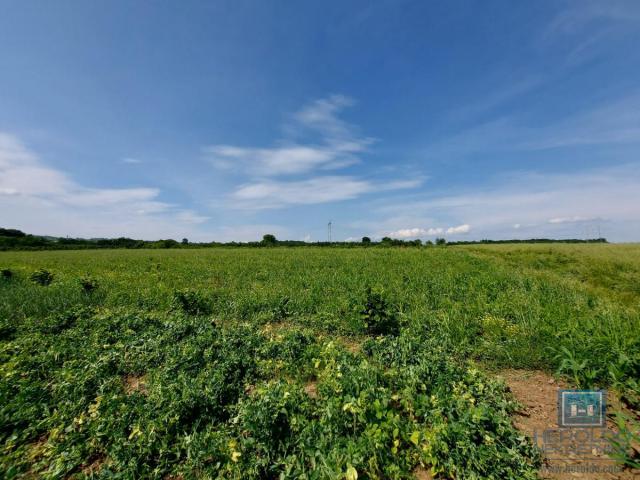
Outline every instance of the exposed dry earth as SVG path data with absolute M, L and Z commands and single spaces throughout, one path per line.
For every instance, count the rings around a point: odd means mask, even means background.
M 559 389 L 572 388 L 544 373 L 535 371 L 505 370 L 499 373 L 516 398 L 524 407 L 522 411 L 517 414 L 514 420 L 515 426 L 533 438 L 535 432 L 538 432 L 538 445 L 542 445 L 542 432 L 546 429 L 557 429 L 558 408 L 557 401 L 557 394 Z M 545 458 L 545 463 L 540 473 L 543 479 L 552 479 L 567 480 L 576 478 L 590 480 L 615 479 L 640 479 L 640 471 L 627 469 L 614 473 L 602 471 L 611 468 L 616 464 L 605 455 L 599 455 L 595 451 L 589 456 L 580 456 L 573 454 L 566 456 L 553 455 L 554 458 Z M 609 394 L 608 402 L 611 406 L 610 410 L 620 409 L 621 405 Z M 594 466 L 600 468 L 600 472 L 584 473 L 576 470 L 584 469 L 588 466 Z M 607 428 L 612 432 L 616 431 L 613 419 L 607 418 Z

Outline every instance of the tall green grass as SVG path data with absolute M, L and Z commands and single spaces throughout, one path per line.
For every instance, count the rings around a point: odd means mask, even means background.
M 565 348 L 580 358 L 589 358 L 589 368 L 597 370 L 596 379 L 606 383 L 606 368 L 621 356 L 632 355 L 638 350 L 640 333 L 640 246 L 588 245 L 505 246 L 410 249 L 363 249 L 359 250 L 321 249 L 216 250 L 15 252 L 0 254 L 1 267 L 13 270 L 16 275 L 0 287 L 0 317 L 19 323 L 21 318 L 59 313 L 75 305 L 97 305 L 105 307 L 130 307 L 148 311 L 169 310 L 175 290 L 197 290 L 211 305 L 214 317 L 228 321 L 244 320 L 269 322 L 286 302 L 286 316 L 296 323 L 356 337 L 362 333 L 359 314 L 367 287 L 380 288 L 405 323 L 433 331 L 435 336 L 445 333 L 451 344 L 502 366 L 555 369 L 563 362 L 556 356 Z M 55 282 L 45 288 L 27 280 L 30 273 L 41 268 L 54 272 Z M 86 274 L 99 280 L 100 288 L 89 295 L 78 287 L 78 280 Z

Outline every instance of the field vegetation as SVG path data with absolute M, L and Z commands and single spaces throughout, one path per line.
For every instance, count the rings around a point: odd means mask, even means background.
M 243 248 L 144 250 L 97 250 L 0 253 L 0 469 L 6 478 L 344 478 L 413 478 L 417 467 L 443 478 L 493 479 L 536 478 L 542 459 L 528 437 L 514 427 L 511 416 L 520 407 L 493 373 L 502 368 L 538 369 L 564 376 L 576 387 L 605 387 L 614 390 L 631 410 L 640 408 L 640 245 L 571 245 L 541 244 L 390 248 Z

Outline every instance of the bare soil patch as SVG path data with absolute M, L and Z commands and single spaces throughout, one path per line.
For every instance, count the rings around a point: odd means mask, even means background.
M 131 394 L 135 392 L 139 392 L 145 396 L 148 392 L 145 376 L 128 375 L 124 379 L 125 390 L 127 394 Z
M 505 370 L 500 372 L 498 376 L 502 378 L 523 408 L 514 418 L 514 425 L 533 439 L 536 431 L 538 435 L 538 445 L 542 445 L 542 438 L 544 431 L 549 429 L 558 430 L 558 411 L 557 398 L 558 390 L 571 388 L 567 384 L 539 371 Z M 546 456 L 540 474 L 543 479 L 557 479 L 564 480 L 576 478 L 590 480 L 615 479 L 640 479 L 640 471 L 626 469 L 613 473 L 605 470 L 615 466 L 615 462 L 606 456 L 593 451 L 591 455 L 586 456 L 573 454 Z M 607 430 L 616 431 L 614 422 L 608 417 L 607 422 Z M 614 399 L 608 397 L 608 404 L 613 403 L 613 408 L 620 404 Z M 585 473 L 591 466 L 600 468 L 600 471 Z
M 105 455 L 96 455 L 96 456 L 88 460 L 86 464 L 80 469 L 84 475 L 91 476 L 97 474 L 100 470 L 106 459 Z
M 362 342 L 352 338 L 342 337 L 340 339 L 341 342 L 349 352 L 353 354 L 357 354 L 360 353 L 362 347 L 361 343 Z
M 431 474 L 429 470 L 421 466 L 419 466 L 414 469 L 413 474 L 416 480 L 433 480 L 434 478 L 432 474 Z
M 305 385 L 304 390 L 305 392 L 309 397 L 314 399 L 318 397 L 318 395 L 317 382 L 313 381 L 311 381 Z

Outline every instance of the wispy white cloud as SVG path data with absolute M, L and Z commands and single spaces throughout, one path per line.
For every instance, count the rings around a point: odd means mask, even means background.
M 215 167 L 222 170 L 231 170 L 236 173 L 241 172 L 262 176 L 272 176 L 298 174 L 321 170 L 328 170 L 344 168 L 359 162 L 358 154 L 364 152 L 374 139 L 357 135 L 355 128 L 338 117 L 341 110 L 353 104 L 352 100 L 345 96 L 335 95 L 311 103 L 292 116 L 292 120 L 286 129 L 288 136 L 271 147 L 247 147 L 221 144 L 208 146 L 203 149 L 206 156 Z
M 414 188 L 422 183 L 421 179 L 380 183 L 373 182 L 348 176 L 324 176 L 298 181 L 283 181 L 265 180 L 247 184 L 241 186 L 232 194 L 233 207 L 237 208 L 258 210 L 262 209 L 279 208 L 285 206 L 318 204 L 353 199 L 363 194 L 373 192 Z
M 451 193 L 420 200 L 402 201 L 377 207 L 382 222 L 400 217 L 407 223 L 414 217 L 416 223 L 425 218 L 448 219 L 474 225 L 473 232 L 486 237 L 510 237 L 515 229 L 528 234 L 554 236 L 575 236 L 582 232 L 580 224 L 601 224 L 604 233 L 615 232 L 613 240 L 635 240 L 640 223 L 640 163 L 630 163 L 623 165 L 591 169 L 573 173 L 549 173 L 521 172 L 517 175 L 497 177 L 495 186 L 489 187 L 468 187 L 455 194 Z
M 552 224 L 575 223 L 592 222 L 599 221 L 603 221 L 605 220 L 597 217 L 570 216 L 572 217 L 557 217 L 549 219 L 548 223 Z
M 357 128 L 341 119 L 339 115 L 343 109 L 353 104 L 353 99 L 339 95 L 332 95 L 327 98 L 313 101 L 294 114 L 285 129 L 287 137 L 275 146 L 267 148 L 243 147 L 222 144 L 206 147 L 205 151 L 215 167 L 248 177 L 244 182 L 236 186 L 226 200 L 224 207 L 234 209 L 255 210 L 272 209 L 298 205 L 307 205 L 349 200 L 374 191 L 389 191 L 415 188 L 421 186 L 426 177 L 416 174 L 411 179 L 388 178 L 384 181 L 375 181 L 351 175 L 324 175 L 324 171 L 342 169 L 361 161 L 358 155 L 367 151 L 374 140 L 357 133 Z
M 121 159 L 121 162 L 127 164 L 139 164 L 143 161 L 137 158 L 129 157 L 125 157 Z
M 263 181 L 242 186 L 233 194 L 233 198 L 240 202 L 239 206 L 251 208 L 275 208 L 283 205 L 324 203 L 339 200 L 352 199 L 363 193 L 370 191 L 372 187 L 368 182 L 349 177 L 318 177 L 312 179 L 294 182 Z
M 640 3 L 635 0 L 610 0 L 606 1 L 592 0 L 583 0 L 579 2 L 567 2 L 550 21 L 540 35 L 538 42 L 541 48 L 553 48 L 555 53 L 562 52 L 566 60 L 566 67 L 575 67 L 599 56 L 606 55 L 611 56 L 611 42 L 637 31 L 637 27 L 640 22 Z
M 431 157 L 440 158 L 470 154 L 513 151 L 539 151 L 560 148 L 600 145 L 630 145 L 640 143 L 640 92 L 637 91 L 594 108 L 587 109 L 542 125 L 529 126 L 513 117 L 502 117 L 480 124 L 432 144 L 425 152 Z
M 576 34 L 586 28 L 594 28 L 594 22 L 601 21 L 608 21 L 626 24 L 634 24 L 640 22 L 640 4 L 635 0 L 609 0 L 605 2 L 598 0 L 583 0 L 579 2 L 573 2 L 566 8 L 560 10 L 547 27 L 546 35 L 560 34 L 569 35 Z
M 309 129 L 314 130 L 322 134 L 331 141 L 336 142 L 353 137 L 353 127 L 338 117 L 339 113 L 345 108 L 354 105 L 355 101 L 351 98 L 343 95 L 330 95 L 329 97 L 312 102 L 304 107 L 292 117 L 300 124 L 297 127 L 303 126 Z M 288 128 L 296 128 L 295 125 Z
M 549 78 L 538 75 L 532 75 L 527 78 L 515 79 L 507 82 L 503 81 L 492 86 L 492 89 L 486 92 L 470 103 L 465 104 L 456 108 L 449 112 L 448 119 L 454 121 L 463 121 L 468 122 L 483 114 L 489 113 L 493 110 L 507 103 L 512 100 L 528 93 L 544 84 L 544 82 Z
M 139 187 L 133 188 L 95 188 L 83 186 L 61 171 L 47 166 L 15 136 L 0 132 L 0 209 L 2 213 L 2 223 L 36 233 L 98 237 L 127 235 L 142 238 L 159 238 L 174 233 L 184 232 L 197 233 L 188 227 L 202 222 L 207 219 L 190 210 L 159 200 L 160 191 L 156 188 Z
M 352 154 L 361 151 L 362 145 L 356 144 L 340 146 L 330 146 L 289 144 L 285 146 L 269 148 L 243 148 L 226 145 L 218 145 L 205 148 L 205 152 L 211 156 L 210 160 L 219 169 L 236 171 L 249 170 L 253 173 L 263 176 L 270 176 L 305 173 L 317 169 L 327 170 L 343 168 L 359 161 Z

